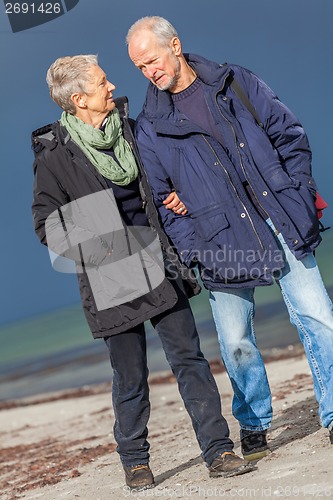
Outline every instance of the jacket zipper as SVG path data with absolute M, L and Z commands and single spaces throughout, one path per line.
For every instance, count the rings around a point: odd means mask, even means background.
M 238 193 L 232 181 L 229 173 L 222 163 L 221 162 L 216 152 L 203 134 L 202 136 L 203 138 L 215 156 L 218 162 L 218 163 L 222 168 L 224 172 L 227 177 L 229 182 L 233 189 L 237 198 L 242 206 L 247 215 L 252 227 L 253 231 L 256 236 L 258 240 L 262 250 L 264 250 L 264 246 L 256 229 L 253 222 L 251 217 L 246 207 L 240 198 Z
M 234 127 L 233 126 L 229 120 L 224 116 L 219 107 L 217 103 L 217 97 L 218 93 L 216 93 L 215 98 L 215 103 L 217 107 L 219 113 L 226 122 L 228 123 L 232 130 L 234 138 L 236 149 L 239 156 L 240 164 L 244 177 L 250 188 L 258 204 L 261 208 L 264 213 L 267 214 L 267 218 L 269 218 L 269 214 L 267 212 L 262 206 L 256 195 L 256 194 L 252 186 L 247 177 L 239 150 L 237 142 L 237 139 Z M 222 89 L 225 86 L 223 85 Z

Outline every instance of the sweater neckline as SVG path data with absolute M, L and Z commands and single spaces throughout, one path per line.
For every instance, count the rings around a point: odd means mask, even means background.
M 177 93 L 171 94 L 171 95 L 173 102 L 176 102 L 188 97 L 194 93 L 201 85 L 201 81 L 197 76 L 196 79 L 185 89 Z

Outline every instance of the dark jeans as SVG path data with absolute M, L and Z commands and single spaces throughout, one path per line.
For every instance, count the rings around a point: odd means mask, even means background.
M 201 352 L 198 334 L 188 300 L 184 292 L 181 280 L 172 280 L 179 298 L 173 309 L 153 318 L 151 322 L 161 338 L 166 357 L 177 380 L 180 393 L 191 420 L 205 462 L 209 465 L 221 452 L 233 450 L 233 443 L 229 438 L 228 424 L 221 414 L 221 403 L 219 393 L 208 363 Z M 111 364 L 114 372 L 112 388 L 112 397 L 115 416 L 114 435 L 118 446 L 117 450 L 124 465 L 135 465 L 149 462 L 149 444 L 147 440 L 148 431 L 147 426 L 150 410 L 146 348 L 146 339 L 143 323 L 131 331 L 109 337 L 105 339 L 110 355 Z

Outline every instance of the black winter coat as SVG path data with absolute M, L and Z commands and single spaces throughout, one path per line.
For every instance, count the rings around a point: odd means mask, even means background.
M 32 132 L 32 144 L 35 156 L 34 167 L 34 198 L 32 207 L 35 231 L 42 244 L 47 245 L 45 222 L 50 215 L 71 202 L 101 191 L 110 189 L 105 180 L 89 161 L 78 146 L 72 142 L 67 131 L 58 121 Z M 170 281 L 165 277 L 157 287 L 152 289 L 142 296 L 107 309 L 101 309 L 97 307 L 85 267 L 79 266 L 80 272 L 77 273 L 81 298 L 85 315 L 94 338 L 106 337 L 126 331 L 160 313 L 173 307 L 177 300 L 177 295 Z M 150 226 L 157 235 L 161 244 L 165 257 L 174 264 L 184 280 L 184 284 L 189 296 L 199 293 L 200 287 L 187 268 L 181 265 L 179 261 L 159 223 L 159 217 L 154 205 L 152 197 L 133 136 L 131 127 L 133 123 L 128 117 L 128 106 L 127 97 L 115 99 L 121 117 L 124 136 L 131 146 L 140 170 L 139 179 L 140 192 Z

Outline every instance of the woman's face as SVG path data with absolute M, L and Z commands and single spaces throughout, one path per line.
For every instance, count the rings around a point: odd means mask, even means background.
M 87 111 L 92 115 L 99 116 L 103 115 L 107 116 L 115 107 L 115 105 L 112 94 L 116 87 L 112 83 L 108 81 L 105 72 L 98 66 L 93 65 L 88 72 L 89 78 L 89 83 L 86 84 L 85 103 Z

